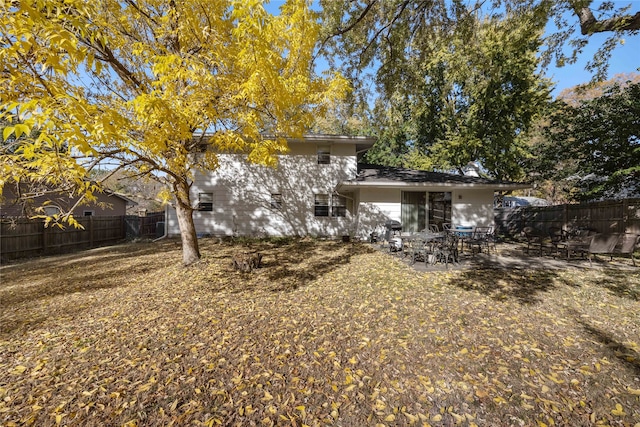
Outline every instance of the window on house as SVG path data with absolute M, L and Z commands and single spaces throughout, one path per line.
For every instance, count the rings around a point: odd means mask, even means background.
M 282 194 L 278 193 L 272 193 L 271 196 L 271 200 L 270 205 L 272 209 L 281 210 L 282 208 Z
M 317 154 L 318 164 L 330 164 L 330 146 L 318 146 Z
M 336 195 L 332 195 L 332 212 L 331 217 L 345 217 L 347 209 L 347 201 L 344 196 Z
M 325 217 L 329 216 L 329 194 L 315 194 L 315 200 L 314 213 L 316 217 Z
M 90 216 L 94 216 L 94 211 L 92 210 L 84 210 L 83 212 L 83 216 L 88 217 Z
M 199 193 L 198 196 L 198 203 L 197 210 L 202 211 L 213 211 L 213 193 Z

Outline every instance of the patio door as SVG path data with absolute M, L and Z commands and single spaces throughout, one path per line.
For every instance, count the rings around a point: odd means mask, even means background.
M 429 192 L 429 198 L 428 221 L 429 225 L 436 224 L 441 231 L 442 229 L 442 223 L 451 223 L 452 201 L 452 192 Z
M 405 231 L 415 232 L 420 231 L 426 228 L 426 221 L 427 217 L 426 212 L 426 192 L 402 192 L 401 201 L 401 216 L 402 230 Z

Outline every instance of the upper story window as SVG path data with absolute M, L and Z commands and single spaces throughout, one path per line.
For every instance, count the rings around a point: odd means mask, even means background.
M 202 211 L 213 211 L 213 193 L 199 193 L 198 196 L 198 201 L 197 210 Z
M 318 146 L 317 153 L 317 163 L 320 164 L 330 164 L 330 154 L 331 150 L 329 145 L 320 145 L 322 146 Z
M 271 196 L 270 207 L 273 209 L 277 210 L 281 210 L 282 208 L 282 194 L 278 193 L 272 193 Z

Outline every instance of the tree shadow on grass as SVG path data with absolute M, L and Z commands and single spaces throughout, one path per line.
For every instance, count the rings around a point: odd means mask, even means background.
M 151 259 L 145 259 L 145 255 L 152 255 L 167 249 L 155 244 L 130 244 L 117 247 L 103 248 L 71 254 L 28 260 L 2 268 L 2 280 L 0 284 L 0 333 L 8 333 L 25 325 L 33 326 L 46 320 L 48 316 L 36 311 L 42 302 L 52 298 L 57 298 L 79 293 L 90 293 L 102 290 L 129 286 L 131 277 L 144 274 L 155 269 L 156 263 Z M 64 315 L 71 315 L 87 308 L 87 305 L 69 302 L 65 306 Z
M 616 271 L 607 271 L 607 276 L 597 283 L 608 290 L 615 296 L 628 299 L 635 301 L 640 301 L 640 272 Z
M 497 300 L 514 299 L 522 304 L 533 304 L 540 301 L 540 294 L 554 289 L 557 285 L 558 276 L 554 270 L 529 270 L 507 269 L 477 269 L 469 271 L 463 271 L 460 275 L 450 279 L 450 283 L 464 290 L 479 292 Z M 564 281 L 568 286 L 577 286 L 569 282 Z
M 264 290 L 272 292 L 290 291 L 306 285 L 328 273 L 352 262 L 352 258 L 357 255 L 374 252 L 368 245 L 345 243 L 333 241 L 319 242 L 303 239 L 278 244 L 274 244 L 267 242 L 256 242 L 232 247 L 231 251 L 242 252 L 258 252 L 263 255 L 261 267 L 249 273 L 242 273 L 234 271 L 230 265 L 231 255 L 229 250 L 218 253 L 214 258 L 225 263 L 231 275 L 238 275 L 240 279 L 226 284 L 225 291 L 240 292 L 256 290 Z
M 574 316 L 577 323 L 581 325 L 588 334 L 605 346 L 604 351 L 609 357 L 618 359 L 637 376 L 640 375 L 640 353 L 636 350 L 616 340 L 609 334 L 591 325 L 582 319 L 577 312 L 573 312 Z

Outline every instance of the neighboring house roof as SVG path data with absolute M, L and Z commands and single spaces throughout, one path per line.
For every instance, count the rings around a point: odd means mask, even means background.
M 53 209 L 64 210 L 71 209 L 78 199 L 78 196 L 70 196 L 68 192 L 60 191 L 44 191 L 41 193 L 30 196 L 27 201 L 20 201 L 13 185 L 8 185 L 3 188 L 2 197 L 0 197 L 0 216 L 19 216 L 30 215 L 31 209 L 47 206 Z M 114 198 L 119 199 L 118 206 L 130 207 L 137 205 L 137 202 L 120 193 L 108 190 L 105 190 L 101 193 L 94 193 L 99 202 L 104 202 L 115 201 Z M 94 208 L 99 205 L 95 203 L 86 202 L 75 209 L 85 209 Z M 102 207 L 99 211 L 103 211 Z
M 104 190 L 103 193 L 107 195 L 114 196 L 124 200 L 126 203 L 127 207 L 132 207 L 138 205 L 138 203 L 132 199 L 121 193 L 108 190 Z
M 499 190 L 510 190 L 531 188 L 529 184 L 492 180 L 474 176 L 450 174 L 446 173 L 371 165 L 359 164 L 357 179 L 344 181 L 338 185 L 338 191 L 367 187 L 391 188 L 414 187 L 449 187 L 464 188 L 469 187 Z

